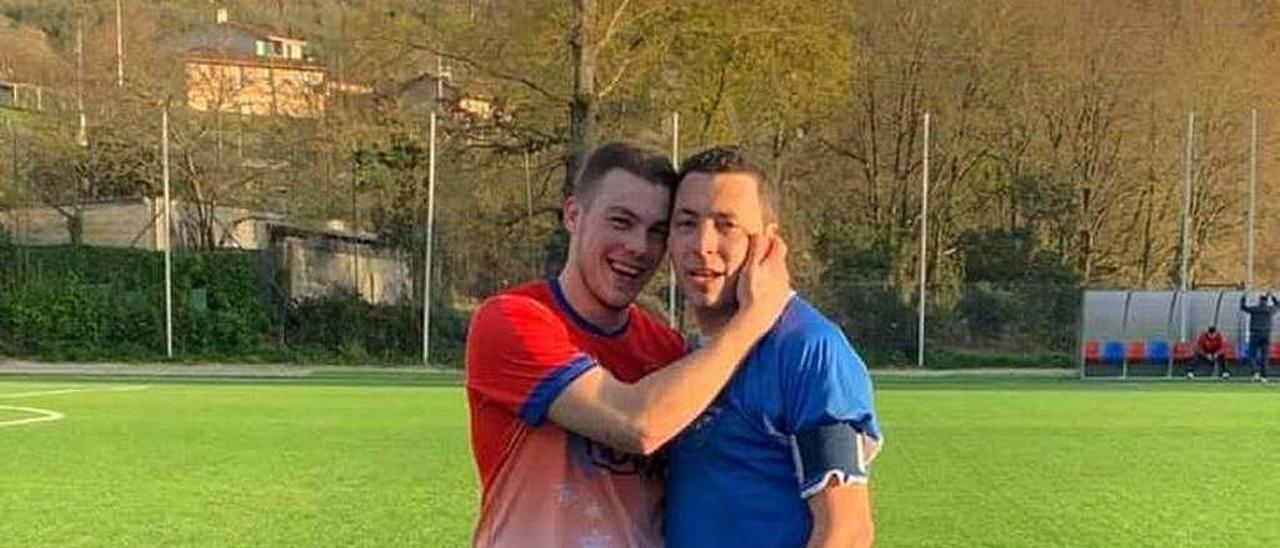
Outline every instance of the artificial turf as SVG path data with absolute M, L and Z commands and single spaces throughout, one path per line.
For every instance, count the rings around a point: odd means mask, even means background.
M 0 378 L 0 424 L 31 415 L 12 406 L 64 413 L 64 419 L 1 428 L 0 546 L 466 546 L 477 507 L 478 489 L 468 447 L 466 409 L 461 389 L 438 377 L 427 383 L 381 378 L 371 381 L 356 376 L 292 381 L 180 382 L 133 378 L 113 380 Z M 1280 398 L 1280 387 L 1245 383 L 877 378 L 877 404 L 888 443 L 874 467 L 873 492 L 879 546 L 1280 546 Z M 108 389 L 146 385 L 145 389 L 122 391 Z

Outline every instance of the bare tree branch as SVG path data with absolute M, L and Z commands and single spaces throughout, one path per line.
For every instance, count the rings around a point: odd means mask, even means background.
M 568 101 L 565 96 L 554 92 L 526 77 L 497 67 L 493 67 L 460 53 L 448 51 L 428 44 L 424 44 L 393 38 L 378 38 L 383 41 L 427 52 L 461 64 L 492 77 L 522 85 L 549 100 L 560 102 Z
M 618 29 L 621 18 L 623 14 L 626 10 L 631 0 L 623 0 L 613 14 L 607 27 L 601 38 L 597 43 L 598 48 L 602 51 L 607 47 Z

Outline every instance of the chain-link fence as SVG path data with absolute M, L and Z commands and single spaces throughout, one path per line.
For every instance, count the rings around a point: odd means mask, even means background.
M 39 143 L 39 126 L 10 133 L 0 228 L 0 353 L 49 359 L 151 360 L 166 357 L 171 317 L 173 357 L 185 360 L 423 363 L 452 367 L 460 365 L 469 314 L 479 302 L 502 289 L 556 272 L 564 250 L 558 215 L 563 186 L 563 158 L 547 150 L 496 154 L 476 146 L 458 118 L 443 121 L 433 150 L 429 127 L 382 128 L 355 141 L 334 140 L 323 124 L 253 120 L 214 113 L 175 114 L 170 137 L 168 210 L 164 196 L 163 135 L 137 136 L 137 146 L 153 146 L 152 155 L 124 155 L 110 148 L 65 149 Z M 1074 283 L 931 283 L 926 292 L 924 364 L 929 367 L 1071 367 L 1075 362 L 1080 296 Z M 911 366 L 920 362 L 919 287 L 913 283 L 875 281 L 892 276 L 884 267 L 867 268 L 860 246 L 794 229 L 794 273 L 801 293 L 839 324 L 872 367 Z M 662 267 L 638 303 L 691 333 L 696 327 L 670 300 L 670 272 Z M 824 196 L 798 191 L 783 195 L 783 222 L 805 223 Z M 95 174 L 93 168 L 121 161 L 141 162 L 122 173 Z M 166 250 L 171 251 L 171 300 L 166 299 Z M 64 189 L 56 194 L 39 190 L 39 185 Z
M 420 284 L 413 281 L 414 261 L 406 250 L 386 247 L 337 229 L 309 231 L 267 223 L 260 246 L 202 251 L 184 249 L 173 253 L 172 274 L 173 345 L 179 360 L 392 362 L 415 363 L 421 361 L 423 314 Z M 166 329 L 163 253 L 152 249 L 102 245 L 21 245 L 6 237 L 0 247 L 0 353 L 51 359 L 155 359 L 164 357 Z M 929 288 L 925 321 L 925 362 L 928 367 L 1072 367 L 1076 362 L 1081 297 L 1075 287 L 968 284 Z M 844 329 L 855 347 L 872 367 L 915 365 L 919 349 L 917 288 L 870 282 L 847 282 L 801 287 L 801 293 Z M 433 363 L 458 366 L 469 312 L 483 298 L 521 280 L 474 280 L 464 290 L 459 280 L 435 299 L 431 319 Z M 657 276 L 639 304 L 659 315 L 668 313 L 666 272 Z M 686 317 L 682 327 L 691 333 L 696 327 Z
M 969 283 L 952 285 L 929 285 L 925 294 L 924 329 L 924 365 L 931 368 L 981 367 L 995 368 L 1026 367 L 1070 367 L 1078 328 L 1079 292 L 1076 287 L 1047 284 L 1003 284 Z M 822 284 L 811 290 L 815 304 L 841 326 L 871 366 L 913 366 L 920 363 L 920 332 L 919 287 L 871 282 Z
M 244 249 L 175 250 L 172 257 L 172 330 L 176 358 L 242 361 L 281 361 L 410 362 L 421 358 L 422 346 L 422 301 L 415 298 L 409 259 L 398 250 L 378 247 L 349 234 L 320 230 L 313 233 L 274 225 L 265 228 L 263 245 Z M 166 356 L 165 260 L 163 252 L 143 248 L 102 245 L 20 245 L 8 238 L 0 244 L 0 353 L 54 359 L 153 359 Z M 466 319 L 443 304 L 433 311 L 432 329 L 439 363 L 456 363 Z
M 0 353 L 49 359 L 154 359 L 167 357 L 171 325 L 174 358 L 188 360 L 424 363 L 456 368 L 461 362 L 468 317 L 478 303 L 499 290 L 558 271 L 565 249 L 558 213 L 564 193 L 565 159 L 556 147 L 496 148 L 470 114 L 453 112 L 441 118 L 436 132 L 428 124 L 357 119 L 293 119 L 175 108 L 168 134 L 161 131 L 159 106 L 128 115 L 131 127 L 91 126 L 88 145 L 56 139 L 68 121 L 51 114 L 8 123 L 0 163 Z M 907 207 L 896 209 L 901 227 L 880 231 L 831 197 L 842 187 L 816 180 L 805 186 L 781 176 L 779 212 L 792 250 L 792 271 L 800 292 L 839 325 L 872 367 L 1072 367 L 1080 364 L 1082 331 L 1101 324 L 1081 312 L 1082 294 L 1074 267 L 1065 266 L 1075 249 L 1054 229 L 1003 228 L 1005 220 L 936 227 L 951 234 L 949 248 L 932 251 L 921 338 L 916 245 Z M 658 314 L 679 316 L 673 324 L 690 333 L 695 327 L 669 300 L 669 271 L 663 267 L 638 302 Z M 650 120 L 661 132 L 639 132 L 650 145 L 678 142 L 678 123 Z M 943 220 L 963 201 L 939 205 Z M 166 250 L 171 252 L 170 291 L 166 289 Z M 431 115 L 436 97 L 427 97 L 421 110 Z M 1018 225 L 1018 210 L 1011 207 L 1010 226 Z M 899 205 L 916 199 L 903 192 Z M 710 143 L 684 143 L 691 150 Z M 782 175 L 782 162 L 768 171 Z

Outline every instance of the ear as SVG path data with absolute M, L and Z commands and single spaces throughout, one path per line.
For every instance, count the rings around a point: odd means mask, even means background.
M 576 233 L 579 224 L 581 220 L 582 210 L 582 203 L 574 196 L 567 197 L 562 206 L 562 222 L 564 227 L 568 233 L 572 234 Z

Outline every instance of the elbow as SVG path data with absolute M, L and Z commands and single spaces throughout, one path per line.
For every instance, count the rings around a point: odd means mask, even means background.
M 643 456 L 652 456 L 658 452 L 666 443 L 666 439 L 652 436 L 647 436 L 638 444 L 636 453 Z
M 631 453 L 644 456 L 650 456 L 657 452 L 668 440 L 670 436 L 661 431 L 662 429 L 649 420 L 642 417 L 632 421 L 626 445 L 626 450 Z
M 631 452 L 637 455 L 648 457 L 653 456 L 662 447 L 662 443 L 653 442 L 649 440 L 639 440 L 632 448 Z

